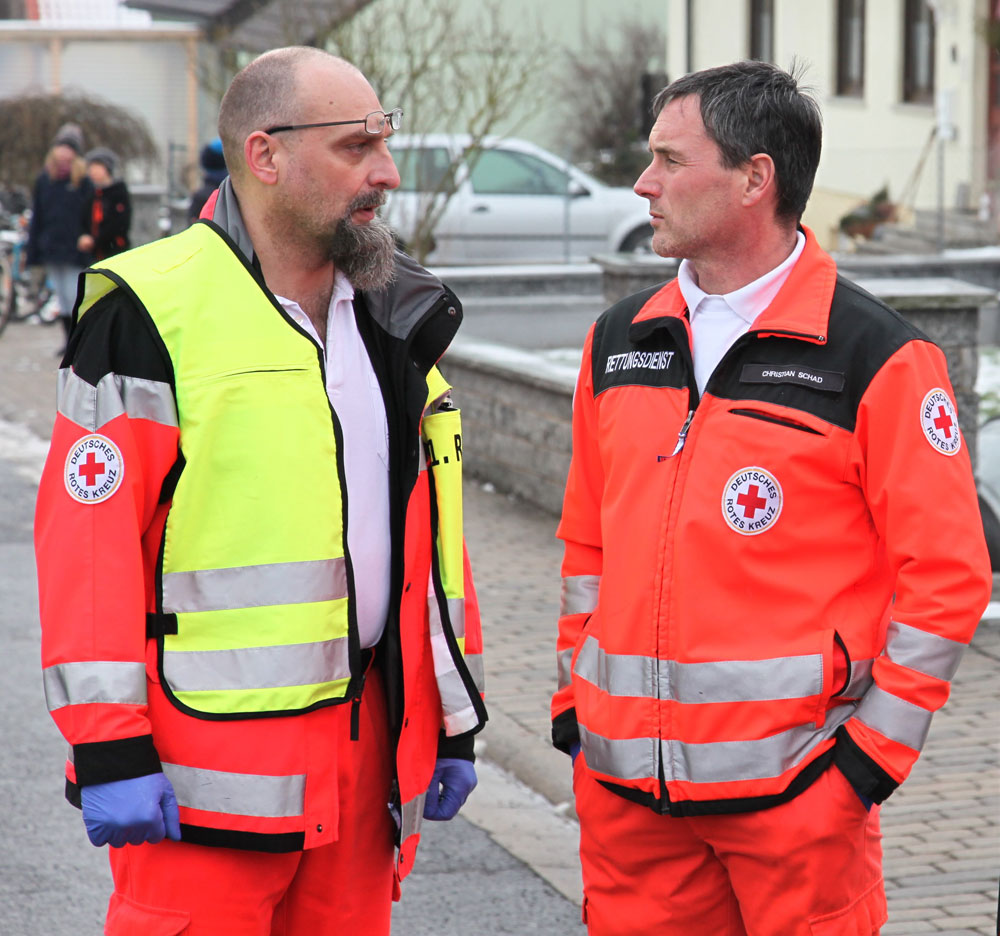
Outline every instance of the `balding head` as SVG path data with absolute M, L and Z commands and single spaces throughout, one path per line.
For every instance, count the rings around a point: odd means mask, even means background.
M 271 50 L 261 55 L 236 74 L 220 105 L 218 128 L 227 167 L 235 182 L 245 174 L 244 142 L 252 132 L 274 126 L 300 122 L 301 107 L 299 77 L 303 68 L 310 65 L 322 65 L 334 71 L 343 71 L 344 76 L 360 76 L 360 72 L 351 64 L 322 50 L 311 47 L 295 46 Z

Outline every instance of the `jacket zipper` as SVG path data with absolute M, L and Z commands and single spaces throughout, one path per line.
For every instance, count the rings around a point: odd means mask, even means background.
M 693 357 L 689 337 L 686 347 L 682 347 L 689 372 L 689 392 L 690 408 L 686 419 L 679 432 L 675 448 L 670 457 L 679 455 L 680 459 L 676 467 L 667 507 L 666 531 L 671 531 L 684 491 L 677 488 L 677 481 L 686 455 L 685 443 L 700 403 L 700 394 L 694 379 Z M 667 788 L 662 739 L 658 739 L 661 790 L 663 795 L 661 799 L 660 811 L 665 814 L 671 812 L 671 802 Z M 660 659 L 660 639 L 665 607 L 669 602 L 669 596 L 664 595 L 663 582 L 658 591 L 656 629 L 657 639 L 656 656 Z M 717 364 L 713 374 L 719 371 L 738 348 L 761 336 L 759 332 L 747 332 L 732 344 Z M 769 331 L 765 334 L 812 340 L 822 343 L 826 341 L 826 336 L 786 331 Z M 664 548 L 673 548 L 673 535 L 668 533 L 668 542 Z M 660 700 L 664 699 L 658 680 L 657 695 Z M 711 374 L 706 384 L 706 390 L 713 381 Z

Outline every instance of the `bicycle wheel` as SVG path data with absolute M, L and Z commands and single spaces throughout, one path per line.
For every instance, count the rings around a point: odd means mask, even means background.
M 12 266 L 11 266 L 9 254 L 4 253 L 0 255 L 0 335 L 5 329 L 13 314 L 16 301 L 15 296 L 15 290 Z

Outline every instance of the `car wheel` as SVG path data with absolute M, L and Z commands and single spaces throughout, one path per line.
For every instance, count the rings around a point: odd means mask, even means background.
M 1000 570 L 1000 520 L 985 501 L 979 496 L 979 503 L 990 560 L 992 570 L 996 571 Z
M 644 225 L 633 230 L 625 239 L 620 246 L 619 251 L 625 253 L 630 253 L 649 254 L 653 253 L 652 242 L 653 230 L 651 225 Z

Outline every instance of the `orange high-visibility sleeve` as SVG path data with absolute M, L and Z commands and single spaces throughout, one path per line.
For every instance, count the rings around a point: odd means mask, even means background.
M 857 787 L 880 801 L 909 774 L 927 734 L 932 714 L 947 701 L 951 678 L 989 600 L 992 580 L 968 451 L 958 427 L 957 408 L 943 353 L 927 341 L 913 340 L 896 352 L 875 376 L 861 402 L 849 472 L 863 487 L 874 525 L 885 548 L 885 560 L 897 586 L 890 610 L 884 652 L 873 662 L 873 682 L 853 718 L 846 723 L 837 758 L 852 761 L 850 777 Z

